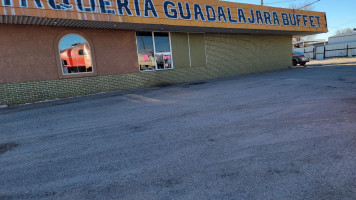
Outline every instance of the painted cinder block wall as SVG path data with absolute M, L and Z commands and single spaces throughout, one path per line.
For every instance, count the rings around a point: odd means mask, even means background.
M 139 72 L 135 36 L 135 31 L 91 29 L 72 29 L 61 27 L 27 26 L 16 25 L 0 25 L 0 42 L 2 46 L 0 53 L 0 105 L 5 104 L 9 105 L 82 95 L 108 91 L 155 86 L 164 83 L 175 83 L 201 80 L 228 76 L 287 68 L 291 65 L 291 35 L 258 35 L 199 33 L 189 34 L 190 44 L 186 43 L 188 35 L 187 33 L 171 33 L 171 39 L 174 69 L 161 71 L 151 71 Z M 61 76 L 56 49 L 61 36 L 71 32 L 76 33 L 82 33 L 91 45 L 93 56 L 95 62 L 94 73 L 84 77 Z M 189 59 L 188 45 L 190 45 L 191 61 Z

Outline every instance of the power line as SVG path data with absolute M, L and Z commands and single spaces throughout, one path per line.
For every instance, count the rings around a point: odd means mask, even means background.
M 316 0 L 318 1 L 315 1 L 304 6 L 300 8 L 298 8 L 298 10 L 302 9 L 311 5 L 315 3 L 320 1 L 321 0 Z
M 277 2 L 265 3 L 266 4 L 275 4 L 284 3 L 296 1 L 297 0 L 288 0 L 286 1 L 281 1 Z

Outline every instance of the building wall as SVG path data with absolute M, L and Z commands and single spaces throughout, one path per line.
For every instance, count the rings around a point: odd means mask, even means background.
M 291 43 L 292 37 L 288 35 L 252 35 L 230 34 L 205 34 L 206 46 L 206 50 L 208 67 L 215 71 L 218 76 L 223 76 L 230 73 L 236 75 L 234 74 L 252 73 L 287 68 L 291 66 L 292 58 L 292 48 Z
M 329 45 L 336 44 L 345 43 L 349 43 L 356 42 L 356 32 L 353 32 L 349 33 L 341 34 L 334 36 L 328 38 L 328 43 Z
M 93 55 L 95 75 L 102 75 L 126 73 L 139 72 L 138 67 L 133 67 L 138 65 L 135 31 L 121 31 L 98 29 L 71 29 L 64 27 L 33 26 L 27 25 L 10 25 L 0 24 L 0 42 L 1 46 L 0 51 L 0 83 L 24 82 L 31 81 L 51 80 L 61 78 L 61 74 L 58 70 L 60 67 L 57 62 L 58 54 L 58 43 L 62 36 L 71 33 L 79 34 L 83 36 L 90 42 Z M 72 77 L 71 74 L 66 77 Z
M 174 62 L 174 68 L 191 67 L 201 67 L 207 65 L 206 60 L 206 50 L 205 33 L 171 33 L 171 40 L 172 50 Z
M 186 68 L 190 67 L 190 58 L 189 41 L 189 37 L 187 33 L 172 33 L 170 34 L 171 38 L 171 45 L 173 57 L 173 61 L 174 67 L 175 69 Z
M 291 65 L 291 35 L 249 35 L 227 34 L 196 34 L 178 33 L 171 33 L 171 39 L 174 69 L 159 71 L 151 71 L 139 72 L 135 38 L 135 32 L 131 31 L 104 30 L 94 29 L 75 29 L 31 26 L 21 27 L 23 26 L 0 25 L 0 41 L 2 45 L 0 52 L 0 105 L 5 104 L 11 105 L 50 99 L 62 98 L 89 94 L 106 91 L 155 86 L 162 84 L 194 81 L 240 74 L 287 68 Z M 78 31 L 84 34 L 91 44 L 94 51 L 96 65 L 93 69 L 97 72 L 93 76 L 69 78 L 62 78 L 58 71 L 57 57 L 55 48 L 60 35 L 72 31 Z M 186 49 L 190 50 L 191 61 L 187 57 Z M 11 34 L 15 39 L 5 34 Z M 188 37 L 192 40 L 189 44 Z

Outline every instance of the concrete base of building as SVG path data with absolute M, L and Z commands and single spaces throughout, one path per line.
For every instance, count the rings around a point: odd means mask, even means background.
M 220 68 L 206 67 L 200 67 L 184 69 L 177 69 L 162 71 L 144 72 L 125 74 L 76 78 L 26 82 L 14 83 L 0 84 L 0 105 L 6 104 L 7 105 L 21 104 L 29 102 L 35 102 L 59 98 L 63 98 L 86 95 L 95 93 L 129 89 L 159 86 L 168 84 L 195 81 L 216 78 L 236 75 L 240 74 L 266 71 L 268 70 L 256 69 L 245 71 L 241 71 L 237 68 L 226 66 L 225 70 L 221 70 Z M 289 66 L 276 66 L 278 67 L 268 69 L 273 70 L 287 68 Z

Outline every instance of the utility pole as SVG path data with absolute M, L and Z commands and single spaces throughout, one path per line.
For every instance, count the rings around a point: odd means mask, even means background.
M 263 0 L 261 0 L 261 6 L 263 6 Z

